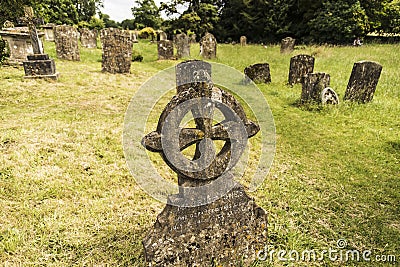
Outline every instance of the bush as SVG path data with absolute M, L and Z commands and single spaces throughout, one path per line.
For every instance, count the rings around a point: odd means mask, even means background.
M 153 28 L 149 27 L 147 27 L 140 30 L 138 34 L 139 38 L 143 39 L 147 39 L 151 37 L 152 40 L 157 37 L 157 33 L 156 32 Z
M 143 60 L 143 56 L 136 51 L 134 50 L 132 54 L 132 61 L 135 62 L 135 61 L 142 62 Z
M 9 52 L 6 45 L 6 43 L 0 36 L 0 65 L 3 64 L 4 60 L 9 56 Z

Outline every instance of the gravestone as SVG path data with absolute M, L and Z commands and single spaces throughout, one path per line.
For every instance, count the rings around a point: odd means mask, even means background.
M 42 28 L 44 30 L 45 38 L 46 41 L 53 42 L 55 41 L 54 31 L 54 27 L 57 26 L 54 24 L 45 24 L 47 25 L 43 25 Z
M 200 55 L 205 59 L 211 59 L 216 57 L 217 49 L 217 42 L 215 36 L 210 33 L 206 33 L 202 38 L 200 41 Z
M 250 79 L 255 83 L 270 83 L 271 81 L 270 67 L 268 63 L 259 63 L 257 64 L 251 65 L 245 68 L 244 72 L 246 76 Z
M 288 84 L 291 85 L 298 83 L 302 83 L 302 79 L 303 80 L 305 75 L 313 72 L 315 59 L 314 57 L 307 55 L 298 55 L 291 58 L 290 65 L 289 73 Z
M 133 43 L 138 43 L 138 32 L 136 31 L 130 31 L 131 35 L 131 39 Z
M 100 37 L 101 39 L 103 53 L 102 56 L 102 71 L 112 73 L 130 73 L 131 64 L 132 60 L 132 50 L 133 46 L 130 34 L 130 32 L 128 31 L 112 28 L 101 29 Z
M 159 41 L 158 42 L 158 58 L 159 60 L 163 60 L 174 59 L 174 51 L 173 42 L 169 40 L 161 40 Z
M 240 266 L 249 266 L 256 258 L 257 252 L 263 248 L 267 241 L 267 216 L 264 210 L 255 204 L 255 200 L 249 197 L 242 186 L 233 180 L 233 175 L 230 171 L 236 164 L 247 144 L 247 140 L 259 131 L 258 125 L 248 120 L 239 102 L 227 92 L 214 86 L 211 80 L 211 65 L 201 61 L 188 61 L 177 66 L 177 94 L 166 107 L 160 117 L 157 130 L 143 137 L 142 143 L 148 150 L 160 153 L 166 162 L 178 175 L 179 193 L 168 197 L 168 204 L 158 216 L 157 221 L 143 241 L 147 266 L 179 267 L 188 266 Z M 192 160 L 187 159 L 182 166 L 179 162 L 184 156 L 178 151 L 190 145 L 196 146 L 196 152 Z M 188 113 L 192 114 L 197 128 L 178 129 L 182 119 Z M 213 139 L 223 140 L 226 144 L 217 156 L 210 143 Z M 225 114 L 225 120 L 219 124 L 213 124 L 213 114 L 216 110 Z M 232 149 L 230 136 L 233 132 L 237 133 L 233 139 L 238 146 Z M 240 131 L 233 128 L 240 123 L 244 128 Z M 178 150 L 170 150 L 171 146 Z M 166 138 L 165 143 L 161 138 Z M 190 169 L 193 165 L 196 169 Z
M 33 49 L 33 55 L 28 55 L 27 57 L 28 61 L 24 61 L 23 63 L 25 74 L 24 78 L 28 79 L 33 78 L 44 78 L 57 79 L 59 75 L 56 71 L 55 63 L 53 59 L 50 59 L 48 55 L 44 53 L 41 43 L 40 43 L 36 28 L 34 15 L 32 7 L 24 7 L 25 16 L 23 19 L 28 25 L 30 35 Z
M 339 104 L 339 98 L 337 94 L 332 88 L 328 87 L 321 92 L 321 100 L 322 104 L 328 104 L 335 105 Z
M 322 102 L 321 95 L 324 89 L 330 86 L 330 75 L 325 73 L 310 73 L 306 75 L 305 76 L 302 85 L 301 103 L 312 102 L 320 103 Z
M 241 46 L 246 46 L 247 44 L 247 37 L 245 36 L 241 36 L 240 38 L 240 42 Z
M 159 31 L 159 41 L 161 41 L 168 40 L 167 34 L 165 32 L 161 31 L 160 33 Z
M 73 61 L 80 61 L 80 54 L 78 40 L 79 34 L 76 28 L 66 25 L 59 25 L 54 28 L 55 40 L 57 56 L 60 60 L 61 59 Z
M 190 40 L 188 36 L 184 33 L 181 33 L 181 34 L 176 35 L 175 40 L 177 51 L 177 57 L 179 58 L 186 57 L 190 57 Z
M 352 73 L 347 87 L 344 99 L 345 100 L 362 103 L 366 103 L 372 101 L 383 67 L 378 63 L 370 61 L 361 61 L 355 63 L 353 67 Z
M 97 38 L 98 34 L 97 30 L 91 30 L 86 28 L 82 28 L 81 30 L 80 28 L 80 38 L 82 47 L 89 48 L 97 48 Z
M 290 37 L 287 37 L 281 40 L 281 46 L 280 50 L 281 54 L 288 53 L 290 53 L 294 51 L 295 43 L 296 40 Z
M 196 43 L 196 34 L 192 34 L 188 37 L 190 38 L 190 43 Z

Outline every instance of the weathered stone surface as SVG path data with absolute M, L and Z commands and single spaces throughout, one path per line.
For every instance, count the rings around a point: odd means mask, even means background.
M 311 56 L 307 55 L 298 55 L 291 58 L 290 65 L 289 73 L 288 84 L 291 85 L 298 83 L 302 83 L 303 80 L 305 75 L 314 71 L 314 66 L 315 58 Z
M 247 44 L 247 37 L 245 36 L 241 36 L 240 38 L 240 42 L 241 46 L 246 46 Z
M 29 35 L 28 29 L 24 27 L 25 28 L 16 28 L 0 31 L 0 34 L 7 45 L 7 48 L 10 53 L 8 62 L 11 64 L 20 64 L 27 59 L 27 55 L 34 54 L 30 33 Z M 39 38 L 43 37 L 45 33 L 38 33 Z M 42 48 L 43 50 L 42 41 L 41 43 Z
M 168 40 L 167 34 L 165 32 L 161 31 L 160 33 L 159 31 L 159 41 L 161 41 Z
M 321 95 L 322 91 L 330 85 L 330 75 L 325 73 L 308 73 L 304 78 L 304 80 L 302 84 L 302 87 L 301 102 L 305 103 L 306 102 L 315 102 L 320 103 L 322 102 L 321 97 Z
M 98 34 L 97 30 L 92 30 L 84 28 L 83 28 L 81 29 L 80 30 L 80 38 L 82 47 L 89 48 L 97 48 L 97 38 Z
M 267 220 L 265 211 L 256 205 L 253 199 L 248 196 L 241 187 L 235 187 L 228 194 L 212 203 L 207 205 L 189 208 L 167 205 L 158 217 L 154 227 L 143 241 L 148 265 L 164 267 L 181 266 L 249 266 L 256 258 L 257 251 L 261 250 L 267 242 Z
M 245 68 L 244 72 L 246 76 L 256 83 L 270 83 L 271 79 L 270 68 L 268 63 L 260 63 L 252 65 L 251 65 Z
M 44 30 L 45 36 L 45 40 L 50 42 L 54 42 L 55 40 L 54 31 L 54 27 L 57 25 L 53 24 L 45 24 L 47 25 L 43 25 L 42 28 Z
M 164 60 L 173 59 L 174 57 L 174 55 L 173 42 L 169 40 L 162 40 L 158 41 L 158 59 L 160 60 Z
M 132 49 L 133 45 L 129 31 L 126 31 L 112 28 L 102 29 L 100 34 L 103 52 L 102 59 L 102 71 L 112 73 L 130 73 L 131 64 L 132 58 Z
M 188 37 L 190 38 L 190 42 L 192 43 L 196 43 L 196 34 L 192 34 Z
M 295 43 L 296 40 L 290 37 L 285 37 L 287 38 L 282 39 L 281 43 L 281 47 L 280 51 L 282 54 L 286 53 L 290 53 L 294 51 Z
M 138 43 L 138 32 L 136 31 L 130 31 L 131 35 L 131 39 L 133 43 Z
M 328 87 L 321 92 L 321 100 L 322 104 L 328 104 L 335 105 L 339 104 L 339 98 L 337 94 L 332 88 Z
M 190 40 L 188 36 L 185 34 L 184 33 L 176 35 L 175 40 L 175 42 L 177 50 L 177 57 L 179 58 L 186 57 L 190 57 Z
M 29 55 L 28 57 L 28 61 L 23 62 L 24 69 L 25 73 L 25 79 L 45 78 L 57 80 L 60 74 L 56 72 L 56 68 L 54 60 L 49 58 L 50 57 L 46 54 L 36 54 L 34 55 Z
M 78 42 L 78 38 L 79 34 L 76 28 L 66 25 L 59 25 L 54 28 L 57 57 L 61 59 L 73 61 L 80 61 L 80 54 Z
M 176 66 L 177 76 L 177 94 L 167 105 L 160 117 L 157 130 L 143 137 L 142 143 L 148 150 L 159 153 L 169 166 L 178 174 L 179 194 L 169 196 L 167 205 L 159 215 L 155 224 L 143 241 L 146 259 L 148 266 L 227 266 L 243 265 L 248 267 L 256 259 L 257 251 L 262 249 L 267 242 L 267 215 L 245 192 L 242 186 L 233 181 L 233 176 L 230 172 L 244 151 L 248 139 L 256 134 L 260 130 L 258 125 L 248 120 L 242 107 L 232 95 L 214 86 L 211 79 L 211 64 L 201 61 L 187 61 Z M 192 160 L 185 158 L 182 167 L 178 161 L 183 156 L 180 151 L 192 145 L 196 145 L 196 151 Z M 192 113 L 197 128 L 179 128 L 182 118 L 188 113 Z M 208 142 L 214 140 L 225 141 L 225 145 L 217 155 Z M 218 109 L 225 117 L 223 122 L 214 124 L 212 113 Z M 239 124 L 243 125 L 242 132 L 234 128 Z M 189 170 L 193 167 L 201 167 L 197 170 Z M 176 147 L 176 152 L 169 148 Z M 233 135 L 235 142 L 230 141 Z
M 383 67 L 378 63 L 370 61 L 361 61 L 355 63 L 353 67 L 352 73 L 349 81 L 345 95 L 344 100 L 347 100 L 362 103 L 366 103 L 372 101 Z
M 210 33 L 206 33 L 206 35 L 202 37 L 202 38 L 200 41 L 200 55 L 205 59 L 211 59 L 216 57 L 217 51 L 217 42 L 215 36 Z

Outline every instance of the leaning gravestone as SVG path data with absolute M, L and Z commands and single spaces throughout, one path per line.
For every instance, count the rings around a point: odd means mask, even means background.
M 76 28 L 66 25 L 57 25 L 54 30 L 55 36 L 55 40 L 57 56 L 59 59 L 63 59 L 73 61 L 80 61 L 80 53 L 79 49 L 78 38 L 79 34 Z
M 282 54 L 286 53 L 290 53 L 294 51 L 295 43 L 296 40 L 290 37 L 287 37 L 283 39 L 282 38 L 280 51 Z
M 48 78 L 56 80 L 59 75 L 56 71 L 55 63 L 53 59 L 50 59 L 48 55 L 44 53 L 41 43 L 40 43 L 36 28 L 34 14 L 32 7 L 24 7 L 25 16 L 22 20 L 28 24 L 29 32 L 33 48 L 33 55 L 28 55 L 27 57 L 28 61 L 24 61 L 23 63 L 25 74 L 24 78 L 28 79 L 35 78 Z
M 248 196 L 241 185 L 234 182 L 231 171 L 242 154 L 249 138 L 255 135 L 259 130 L 258 125 L 248 120 L 240 103 L 229 93 L 213 85 L 210 74 L 211 66 L 203 61 L 188 61 L 177 66 L 177 94 L 166 107 L 160 117 L 157 130 L 143 137 L 142 144 L 151 151 L 160 153 L 165 162 L 178 174 L 179 194 L 169 196 L 167 205 L 157 218 L 156 222 L 143 241 L 146 261 L 148 266 L 172 267 L 195 266 L 250 266 L 256 259 L 257 252 L 263 248 L 267 241 L 267 216 L 264 210 L 255 204 L 254 200 Z M 183 117 L 188 113 L 192 114 L 197 128 L 178 129 Z M 179 151 L 191 145 L 197 146 L 193 160 L 186 159 Z M 211 143 L 213 139 L 223 140 L 227 143 L 217 156 Z M 221 112 L 226 116 L 224 122 L 213 125 L 213 115 L 214 111 Z M 231 146 L 230 133 L 235 133 L 235 142 L 238 146 Z M 243 126 L 242 130 L 237 129 L 239 124 Z
M 361 103 L 366 103 L 372 101 L 383 67 L 378 63 L 370 61 L 361 61 L 354 64 L 352 72 L 347 88 L 345 95 L 344 100 L 348 100 Z
M 190 40 L 188 36 L 184 33 L 182 33 L 177 35 L 176 36 L 175 40 L 177 51 L 177 57 L 179 58 L 186 57 L 190 57 Z
M 290 65 L 289 73 L 288 84 L 291 85 L 298 83 L 302 83 L 302 79 L 303 80 L 305 75 L 313 72 L 315 59 L 314 57 L 307 55 L 298 55 L 291 58 Z
M 330 75 L 325 73 L 310 73 L 306 75 L 305 76 L 302 85 L 301 103 L 314 102 L 320 103 L 322 102 L 321 95 L 324 89 L 330 86 Z
M 251 65 L 245 68 L 244 72 L 246 76 L 254 82 L 257 83 L 270 83 L 271 81 L 270 67 L 268 63 L 259 63 L 257 64 Z
M 81 30 L 80 28 L 80 38 L 82 47 L 89 48 L 97 48 L 97 38 L 98 34 L 97 30 L 91 30 L 86 28 L 82 28 Z
M 163 60 L 174 59 L 174 51 L 173 42 L 169 40 L 161 40 L 159 41 L 158 42 L 158 58 L 159 60 Z
M 102 55 L 102 71 L 112 73 L 130 73 L 131 64 L 132 60 L 132 48 L 133 46 L 129 30 L 128 31 L 112 28 L 101 29 L 100 37 L 102 45 L 103 54 Z
M 217 49 L 217 42 L 215 36 L 210 33 L 206 33 L 202 38 L 200 41 L 200 55 L 205 59 L 211 59 L 216 57 Z
M 247 37 L 245 36 L 241 36 L 240 38 L 240 42 L 241 46 L 246 46 L 247 44 Z

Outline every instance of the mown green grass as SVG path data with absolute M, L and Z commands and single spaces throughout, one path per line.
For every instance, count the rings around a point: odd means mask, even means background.
M 143 266 L 144 260 L 141 241 L 154 222 L 163 205 L 150 197 L 140 189 L 126 167 L 122 145 L 124 114 L 130 100 L 141 84 L 159 71 L 175 65 L 178 61 L 157 61 L 156 45 L 142 41 L 133 48 L 144 56 L 143 62 L 133 62 L 130 74 L 112 75 L 101 72 L 101 50 L 81 49 L 81 62 L 56 61 L 57 69 L 61 74 L 59 81 L 23 80 L 23 68 L 4 67 L 0 68 L 0 252 L 0 261 L 5 266 Z M 275 119 L 277 138 L 277 150 L 272 168 L 264 183 L 253 195 L 259 204 L 268 212 L 270 244 L 276 248 L 301 251 L 305 249 L 325 250 L 336 247 L 337 239 L 347 239 L 349 249 L 372 250 L 373 254 L 396 255 L 398 264 L 400 257 L 400 166 L 400 103 L 398 67 L 399 45 L 366 45 L 362 47 L 301 47 L 290 55 L 280 55 L 278 47 L 218 45 L 218 58 L 213 61 L 228 65 L 241 71 L 248 65 L 261 62 L 271 63 L 272 84 L 259 86 L 270 106 Z M 354 61 L 364 60 L 376 60 L 383 65 L 383 71 L 373 103 L 363 105 L 344 103 L 334 107 L 298 106 L 301 86 L 286 87 L 290 57 L 299 53 L 313 54 L 316 58 L 315 70 L 331 74 L 331 84 L 342 100 Z M 260 262 L 257 266 L 380 266 L 378 262 L 332 262 L 327 259 L 320 262 Z M 54 43 L 46 43 L 46 52 L 55 59 Z M 192 58 L 198 58 L 198 44 L 192 47 Z M 160 169 L 166 173 L 168 169 L 159 159 Z

